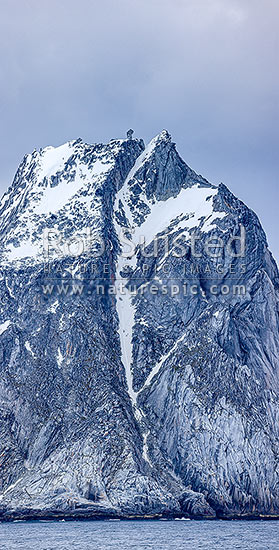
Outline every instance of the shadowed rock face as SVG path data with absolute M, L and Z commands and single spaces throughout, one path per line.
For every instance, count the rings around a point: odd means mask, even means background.
M 278 271 L 257 216 L 222 184 L 217 188 L 191 170 L 179 156 L 169 134 L 164 130 L 146 147 L 141 139 L 113 140 L 106 145 L 89 145 L 77 140 L 55 149 L 51 147 L 25 156 L 11 186 L 0 202 L 1 235 L 0 392 L 0 513 L 2 519 L 40 517 L 93 517 L 179 515 L 198 517 L 279 516 L 278 436 L 279 404 Z

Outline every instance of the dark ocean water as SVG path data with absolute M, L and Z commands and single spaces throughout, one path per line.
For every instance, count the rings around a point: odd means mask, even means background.
M 6 550 L 100 550 L 194 550 L 279 550 L 279 521 L 180 521 L 101 521 L 53 522 L 49 521 L 4 523 L 0 524 L 0 550 Z

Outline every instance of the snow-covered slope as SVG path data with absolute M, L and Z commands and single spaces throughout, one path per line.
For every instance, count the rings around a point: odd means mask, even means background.
M 89 228 L 92 242 L 102 227 L 102 201 L 98 191 L 110 177 L 118 178 L 115 167 L 116 159 L 121 162 L 127 143 L 123 140 L 113 140 L 107 145 L 88 145 L 78 140 L 56 147 L 47 147 L 39 152 L 35 151 L 25 157 L 16 175 L 13 185 L 3 197 L 0 206 L 2 245 L 2 257 L 4 262 L 12 262 L 26 258 L 41 262 L 47 257 L 50 247 L 54 256 L 59 257 L 81 254 L 88 251 L 89 243 Z M 48 245 L 46 231 L 49 232 L 49 240 L 56 240 L 56 250 Z
M 0 512 L 2 519 L 39 517 L 187 516 L 200 517 L 279 516 L 279 407 L 278 270 L 267 247 L 266 237 L 256 216 L 222 184 L 218 188 L 191 170 L 179 156 L 168 132 L 164 130 L 145 147 L 142 140 L 127 139 L 89 146 L 80 140 L 34 152 L 23 159 L 13 182 L 0 203 L 1 266 L 0 283 L 1 304 L 0 317 L 0 417 L 1 445 Z M 239 242 L 244 233 L 244 251 Z

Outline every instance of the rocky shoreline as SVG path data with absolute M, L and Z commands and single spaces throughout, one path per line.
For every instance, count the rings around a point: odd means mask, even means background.
M 79 521 L 96 520 L 100 521 L 117 520 L 168 520 L 170 521 L 182 519 L 186 519 L 198 521 L 203 520 L 215 521 L 222 520 L 228 521 L 237 520 L 260 521 L 258 520 L 268 521 L 279 520 L 279 514 L 226 514 L 217 514 L 213 516 L 205 515 L 194 515 L 182 513 L 173 514 L 168 512 L 155 514 L 122 514 L 117 512 L 106 513 L 93 510 L 72 510 L 67 512 L 58 510 L 43 511 L 39 510 L 17 510 L 15 511 L 0 512 L 0 522 L 27 521 Z

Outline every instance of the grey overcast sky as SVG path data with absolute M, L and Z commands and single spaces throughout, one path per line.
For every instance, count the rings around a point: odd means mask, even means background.
M 278 214 L 278 86 L 279 0 L 0 0 L 0 107 L 1 111 L 0 192 L 7 188 L 24 154 L 40 147 L 59 144 L 78 137 L 92 143 L 124 136 L 129 127 L 134 128 L 136 135 L 147 141 L 166 127 L 171 133 L 179 151 L 189 165 L 215 184 L 221 181 L 258 213 L 266 231 L 271 250 L 279 260 Z

